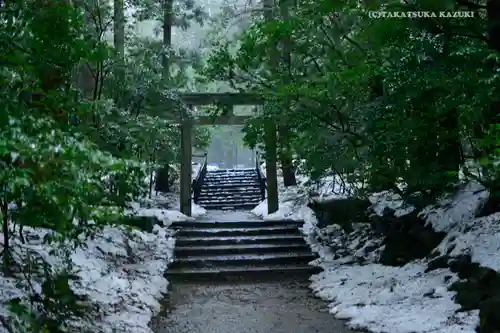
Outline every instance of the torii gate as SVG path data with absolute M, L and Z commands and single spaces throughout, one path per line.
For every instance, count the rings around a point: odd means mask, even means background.
M 244 123 L 253 116 L 239 116 L 234 114 L 234 106 L 239 105 L 261 105 L 265 102 L 262 97 L 256 94 L 246 93 L 181 93 L 179 96 L 182 101 L 191 108 L 195 106 L 214 104 L 225 108 L 224 115 L 216 117 L 210 116 L 200 116 L 195 119 L 188 117 L 184 117 L 180 120 L 181 130 L 181 149 L 180 202 L 180 209 L 182 213 L 188 216 L 192 215 L 191 207 L 192 161 L 192 129 L 194 125 L 244 125 Z M 266 157 L 267 193 L 268 213 L 272 213 L 278 210 L 277 171 L 276 128 L 276 124 L 269 124 L 266 130 Z

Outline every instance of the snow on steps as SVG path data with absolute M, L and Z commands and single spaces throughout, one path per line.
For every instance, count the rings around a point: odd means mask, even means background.
M 168 278 L 177 281 L 197 281 L 211 279 L 219 280 L 246 279 L 273 279 L 285 277 L 296 278 L 298 273 L 303 278 L 316 271 L 308 263 L 316 258 L 305 243 L 298 229 L 303 223 L 284 219 L 277 221 L 260 221 L 253 219 L 247 220 L 247 218 L 231 220 L 215 218 L 211 221 L 203 220 L 199 222 L 183 222 L 175 223 L 172 227 L 178 230 L 176 236 L 175 260 L 167 272 Z M 233 216 L 238 216 L 237 212 L 233 212 Z

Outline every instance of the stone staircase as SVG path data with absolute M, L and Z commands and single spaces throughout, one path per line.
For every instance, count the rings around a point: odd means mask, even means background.
M 206 173 L 200 193 L 196 201 L 197 204 L 208 210 L 226 210 L 251 209 L 258 205 L 262 199 L 262 194 L 258 176 L 256 169 L 230 169 L 226 170 L 210 171 Z
M 248 221 L 212 221 L 176 222 L 172 226 L 176 231 L 176 245 L 174 253 L 174 261 L 167 272 L 167 279 L 178 281 L 204 281 L 212 279 L 262 279 L 267 280 L 271 278 L 297 278 L 297 276 L 307 277 L 321 270 L 307 264 L 316 258 L 311 252 L 298 229 L 303 223 L 299 221 L 282 220 L 278 221 L 246 220 Z

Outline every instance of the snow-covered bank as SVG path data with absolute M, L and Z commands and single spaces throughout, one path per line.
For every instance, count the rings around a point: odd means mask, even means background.
M 351 327 L 366 329 L 375 332 L 413 333 L 448 332 L 474 332 L 479 320 L 477 311 L 456 313 L 460 306 L 453 301 L 454 293 L 446 290 L 456 279 L 453 274 L 446 270 L 438 270 L 425 274 L 426 263 L 417 262 L 408 264 L 402 267 L 391 267 L 378 264 L 358 265 L 346 265 L 331 262 L 323 264 L 325 271 L 313 277 L 311 287 L 316 295 L 330 302 L 330 312 L 340 319 L 347 319 Z
M 333 224 L 320 229 L 314 212 L 307 206 L 308 198 L 305 190 L 298 187 L 291 187 L 280 193 L 280 208 L 278 212 L 268 215 L 266 202 L 262 203 L 252 212 L 265 219 L 287 218 L 305 221 L 303 232 L 306 240 L 321 257 L 310 264 L 321 266 L 325 270 L 311 278 L 311 288 L 316 295 L 330 302 L 330 312 L 338 318 L 346 320 L 351 327 L 379 333 L 436 333 L 475 332 L 480 322 L 480 313 L 477 307 L 462 309 L 453 286 L 460 279 L 447 263 L 463 255 L 469 255 L 474 262 L 497 271 L 500 267 L 498 256 L 500 249 L 500 213 L 478 218 L 476 217 L 489 194 L 477 184 L 470 183 L 460 189 L 455 195 L 421 211 L 418 216 L 435 230 L 448 233 L 428 258 L 417 259 L 400 266 L 385 266 L 379 263 L 381 253 L 385 250 L 384 237 L 374 231 L 370 223 L 353 223 L 353 231 L 347 232 L 338 225 Z M 398 196 L 386 192 L 373 195 L 370 199 L 372 212 L 382 217 L 388 208 L 398 218 L 414 212 L 415 208 L 404 204 Z M 446 256 L 445 264 L 431 269 L 429 263 Z
M 180 192 L 172 192 L 170 193 L 152 193 L 151 199 L 147 198 L 144 199 L 142 204 L 147 207 L 161 206 L 168 209 L 172 211 L 176 211 L 182 215 L 178 210 L 180 209 Z M 191 207 L 192 212 L 191 216 L 195 218 L 205 215 L 207 212 L 204 208 L 196 204 L 192 200 Z M 135 206 L 136 209 L 140 206 Z
M 70 253 L 70 261 L 73 266 L 73 275 L 77 278 L 70 280 L 69 286 L 75 295 L 87 297 L 85 303 L 91 308 L 84 317 L 71 320 L 72 324 L 78 332 L 87 332 L 112 333 L 116 332 L 153 333 L 148 326 L 151 319 L 160 309 L 160 302 L 167 290 L 168 282 L 163 276 L 171 260 L 175 241 L 168 227 L 172 222 L 193 219 L 176 211 L 153 208 L 137 208 L 131 214 L 135 216 L 154 216 L 162 226 L 154 225 L 152 234 L 125 226 L 106 226 L 91 239 L 85 240 L 83 245 Z M 62 253 L 49 244 L 44 244 L 43 239 L 50 231 L 42 229 L 24 228 L 24 235 L 27 240 L 26 245 L 16 238 L 11 238 L 11 247 L 18 263 L 25 263 L 38 257 L 43 258 L 51 267 L 52 271 L 61 271 L 64 259 Z M 6 304 L 15 298 L 27 299 L 29 293 L 41 293 L 43 280 L 38 277 L 27 279 L 26 275 L 18 275 L 14 278 L 0 277 L 0 300 L 4 306 L 0 308 L 0 316 L 9 321 L 11 317 Z M 0 332 L 9 332 L 4 328 L 0 328 Z

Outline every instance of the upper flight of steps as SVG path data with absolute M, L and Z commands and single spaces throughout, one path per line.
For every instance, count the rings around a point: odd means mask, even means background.
M 259 204 L 262 198 L 258 175 L 256 169 L 229 169 L 225 170 L 210 171 L 206 173 L 200 194 L 196 203 L 206 209 L 226 210 L 243 209 L 252 209 Z
M 302 226 L 303 222 L 286 220 L 278 221 L 268 221 L 256 220 L 247 221 L 219 222 L 215 221 L 175 222 L 171 227 L 177 230 L 174 254 L 174 261 L 170 266 L 167 272 L 167 278 L 179 281 L 198 281 L 234 279 L 265 279 L 263 280 L 301 277 L 308 278 L 312 274 L 322 270 L 307 264 L 317 258 L 310 250 L 298 228 Z

